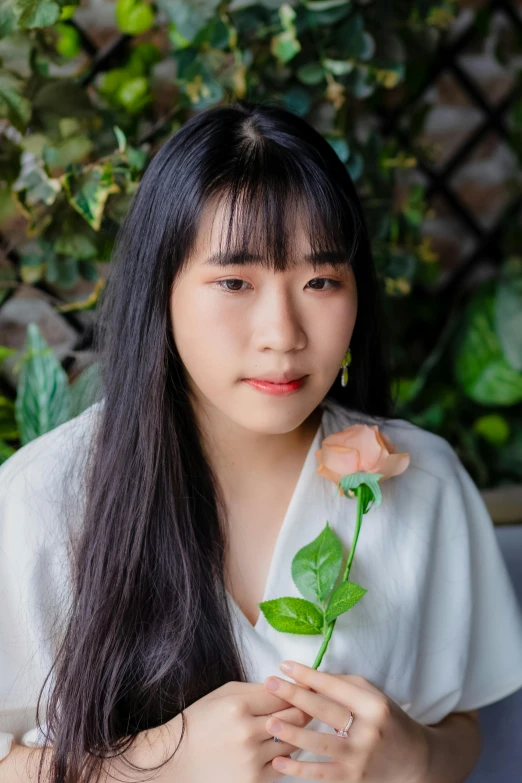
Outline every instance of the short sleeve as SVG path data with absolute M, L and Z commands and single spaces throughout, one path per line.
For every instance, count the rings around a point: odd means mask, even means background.
M 446 507 L 462 515 L 461 522 L 465 521 L 467 545 L 467 562 L 463 564 L 464 570 L 468 575 L 469 617 L 464 655 L 462 680 L 458 700 L 452 711 L 465 711 L 480 708 L 502 699 L 522 688 L 522 611 L 501 550 L 490 515 L 477 487 L 455 452 L 451 448 L 453 476 L 449 484 L 449 495 L 446 499 Z

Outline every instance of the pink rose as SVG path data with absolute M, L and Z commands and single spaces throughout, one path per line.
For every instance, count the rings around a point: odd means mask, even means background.
M 354 424 L 343 430 L 332 434 L 323 439 L 321 448 L 316 451 L 315 455 L 319 462 L 317 472 L 324 477 L 333 481 L 337 484 L 343 476 L 359 472 L 382 474 L 382 480 L 401 474 L 406 470 L 410 461 L 409 453 L 396 453 L 396 448 L 387 435 L 380 432 L 377 425 Z M 343 490 L 339 486 L 339 495 L 344 496 Z M 352 490 L 348 490 L 350 495 L 354 496 Z

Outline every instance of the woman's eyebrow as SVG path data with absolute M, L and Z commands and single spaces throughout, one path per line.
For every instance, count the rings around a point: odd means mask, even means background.
M 228 253 L 215 253 L 208 257 L 203 263 L 203 265 L 222 267 L 233 265 L 244 265 L 253 264 L 263 259 L 260 255 L 237 251 L 232 251 Z M 304 260 L 308 262 L 316 269 L 322 266 L 346 266 L 349 259 L 348 254 L 342 251 L 328 251 L 324 250 L 316 253 L 311 253 L 304 256 Z

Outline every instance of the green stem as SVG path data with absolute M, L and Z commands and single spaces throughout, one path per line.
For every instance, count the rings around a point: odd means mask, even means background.
M 353 491 L 357 497 L 357 507 L 356 524 L 351 547 L 343 576 L 341 582 L 347 582 L 357 543 L 361 527 L 363 515 L 364 493 L 366 489 L 366 485 L 362 484 Z M 313 664 L 312 668 L 317 669 L 320 665 L 327 648 L 335 626 L 337 618 L 327 625 L 326 632 L 321 647 Z

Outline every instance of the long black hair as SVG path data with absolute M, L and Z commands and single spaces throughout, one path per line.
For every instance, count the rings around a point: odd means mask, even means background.
M 180 358 L 173 340 L 169 311 L 171 288 L 193 249 L 202 208 L 214 195 L 228 199 L 230 230 L 238 207 L 242 211 L 234 235 L 234 250 L 255 247 L 263 261 L 277 271 L 285 268 L 292 254 L 292 240 L 284 225 L 292 204 L 303 208 L 311 248 L 343 255 L 343 263 L 352 265 L 357 286 L 358 313 L 350 345 L 353 355 L 348 386 L 334 383 L 328 395 L 349 408 L 380 417 L 392 416 L 392 402 L 381 306 L 381 290 L 374 266 L 368 232 L 358 196 L 346 168 L 323 136 L 302 119 L 272 102 L 239 101 L 198 112 L 165 142 L 150 162 L 118 232 L 108 279 L 97 313 L 96 347 L 103 381 L 103 402 L 85 470 L 82 522 L 72 556 L 73 590 L 63 638 L 53 665 L 54 682 L 47 706 L 47 731 L 52 743 L 51 782 L 60 783 L 97 779 L 104 757 L 125 752 L 139 732 L 167 722 L 203 696 L 230 681 L 248 681 L 234 634 L 224 581 L 225 524 L 219 487 L 203 449 Z M 226 235 L 226 250 L 231 249 L 231 230 Z M 77 514 L 80 505 L 67 504 Z

